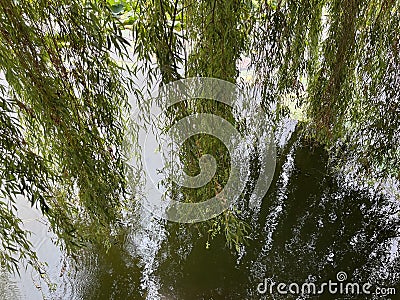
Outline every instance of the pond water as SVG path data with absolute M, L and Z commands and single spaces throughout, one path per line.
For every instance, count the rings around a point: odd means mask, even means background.
M 74 263 L 65 258 L 52 241 L 52 236 L 40 221 L 40 214 L 20 202 L 21 216 L 25 221 L 26 227 L 35 233 L 32 240 L 41 259 L 48 262 L 47 270 L 50 280 L 56 285 L 54 291 L 50 291 L 40 276 L 29 271 L 22 272 L 21 279 L 1 273 L 0 299 L 42 299 L 43 295 L 49 299 L 275 299 L 306 299 L 306 297 L 278 294 L 275 287 L 273 295 L 258 290 L 260 283 L 297 283 L 312 282 L 319 285 L 330 280 L 338 282 L 338 274 L 347 275 L 347 282 L 372 284 L 370 291 L 374 292 L 376 287 L 384 287 L 392 294 L 396 288 L 397 295 L 364 295 L 354 296 L 332 295 L 327 292 L 313 299 L 399 299 L 400 289 L 400 251 L 398 245 L 400 237 L 399 204 L 390 194 L 381 194 L 346 179 L 346 174 L 334 173 L 328 168 L 327 153 L 321 148 L 307 143 L 293 134 L 278 152 L 276 171 L 272 184 L 260 207 L 253 210 L 242 208 L 243 216 L 252 227 L 249 244 L 241 249 L 240 253 L 226 247 L 223 235 L 211 241 L 210 249 L 206 249 L 207 236 L 201 235 L 196 227 L 156 220 L 148 211 L 138 208 L 137 217 L 130 232 L 114 244 L 109 252 L 89 251 L 74 269 Z

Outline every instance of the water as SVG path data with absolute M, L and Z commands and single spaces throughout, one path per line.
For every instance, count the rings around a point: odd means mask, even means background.
M 400 287 L 400 276 L 399 241 L 400 237 L 399 204 L 395 199 L 363 188 L 346 179 L 346 174 L 333 173 L 328 166 L 327 154 L 321 147 L 309 145 L 295 134 L 288 138 L 279 152 L 275 174 L 272 184 L 260 207 L 253 210 L 246 210 L 243 214 L 252 227 L 249 244 L 238 253 L 226 247 L 224 238 L 220 236 L 211 241 L 210 249 L 206 249 L 207 236 L 200 234 L 196 227 L 165 222 L 153 218 L 151 214 L 138 208 L 136 219 L 130 231 L 113 245 L 108 253 L 93 250 L 88 252 L 74 269 L 74 263 L 64 258 L 52 241 L 45 225 L 39 222 L 40 215 L 21 205 L 24 219 L 37 221 L 26 222 L 26 226 L 36 233 L 33 239 L 41 260 L 47 261 L 50 280 L 58 286 L 51 292 L 37 275 L 33 285 L 31 272 L 23 272 L 21 280 L 1 272 L 0 299 L 42 299 L 42 292 L 49 299 L 275 299 L 304 299 L 299 296 L 260 294 L 256 287 L 266 279 L 270 282 L 295 283 L 313 282 L 319 284 L 332 280 L 338 282 L 336 277 L 339 272 L 346 272 L 347 282 L 366 283 L 381 287 L 394 287 L 398 295 L 374 296 L 347 296 L 324 294 L 314 299 L 399 299 Z

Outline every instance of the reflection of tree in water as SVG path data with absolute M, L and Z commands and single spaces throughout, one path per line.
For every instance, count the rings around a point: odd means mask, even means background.
M 213 297 L 214 299 L 239 298 L 259 299 L 256 286 L 266 278 L 271 278 L 276 282 L 293 283 L 302 283 L 308 280 L 320 283 L 336 279 L 336 274 L 340 271 L 347 272 L 349 282 L 369 282 L 376 286 L 398 287 L 398 270 L 400 262 L 397 241 L 400 229 L 398 215 L 399 205 L 391 199 L 371 194 L 365 190 L 347 189 L 341 179 L 327 174 L 327 154 L 318 146 L 311 150 L 305 143 L 297 142 L 287 156 L 282 157 L 276 177 L 259 210 L 247 220 L 253 227 L 249 244 L 240 255 L 240 259 L 227 248 L 222 239 L 216 239 L 211 250 L 205 249 L 204 244 L 207 237 L 194 230 L 181 232 L 179 226 L 172 225 L 169 230 L 170 235 L 163 248 L 161 257 L 166 257 L 157 273 L 164 283 L 161 291 L 167 295 L 172 291 L 179 298 Z M 189 249 L 186 243 L 193 244 Z M 328 300 L 330 295 L 324 295 Z
M 385 286 L 398 285 L 398 271 L 399 261 L 397 245 L 397 238 L 400 228 L 400 223 L 397 216 L 398 204 L 391 199 L 387 199 L 378 195 L 372 195 L 366 190 L 358 191 L 347 189 L 342 180 L 325 174 L 327 162 L 326 154 L 318 147 L 311 153 L 308 146 L 301 145 L 294 151 L 294 168 L 285 190 L 285 199 L 279 204 L 276 200 L 280 189 L 279 185 L 271 193 L 264 203 L 265 210 L 269 213 L 273 211 L 277 204 L 282 208 L 267 252 L 261 251 L 258 257 L 266 268 L 259 271 L 266 277 L 271 277 L 277 282 L 304 282 L 310 276 L 317 282 L 326 282 L 330 279 L 335 280 L 336 273 L 343 271 L 348 274 L 349 281 L 356 282 L 369 282 L 374 285 Z M 265 229 L 269 226 L 268 221 L 259 227 Z
M 15 281 L 12 280 L 6 270 L 0 269 L 0 298 L 3 299 L 20 299 L 21 295 L 17 285 Z
M 397 244 L 400 228 L 398 213 L 399 207 L 398 203 L 362 188 L 355 189 L 348 186 L 339 175 L 331 175 L 327 166 L 327 153 L 320 146 L 311 146 L 300 138 L 296 131 L 280 153 L 274 180 L 260 207 L 247 216 L 246 220 L 252 227 L 249 243 L 238 254 L 226 246 L 226 242 L 222 236 L 215 238 L 210 249 L 206 249 L 207 234 L 196 227 L 153 220 L 144 217 L 142 225 L 135 226 L 125 241 L 114 245 L 108 255 L 99 255 L 100 262 L 92 276 L 92 284 L 84 294 L 90 295 L 94 289 L 106 287 L 108 292 L 101 294 L 137 299 L 162 297 L 176 299 L 260 299 L 256 286 L 266 278 L 272 278 L 275 282 L 292 283 L 302 283 L 308 280 L 317 284 L 335 279 L 338 271 L 347 272 L 348 282 L 369 282 L 373 285 L 399 288 L 399 252 Z M 323 294 L 324 299 L 336 299 L 340 296 Z M 284 296 L 275 295 L 277 299 L 288 299 Z M 88 274 L 83 269 L 83 277 Z M 144 278 L 141 274 L 151 274 Z
M 12 258 L 15 253 L 36 264 L 36 257 L 20 224 L 12 196 L 23 194 L 45 214 L 66 249 L 73 255 L 76 249 L 89 245 L 115 247 L 112 240 L 125 228 L 122 224 L 126 188 L 121 147 L 124 127 L 121 108 L 125 103 L 128 91 L 121 83 L 128 79 L 120 74 L 120 68 L 109 54 L 113 51 L 123 58 L 128 43 L 122 36 L 121 27 L 133 30 L 135 59 L 143 62 L 145 73 L 154 78 L 161 74 L 163 83 L 190 76 L 209 76 L 237 82 L 237 61 L 243 54 L 251 57 L 255 86 L 259 91 L 265 110 L 277 124 L 291 105 L 303 112 L 305 133 L 309 139 L 330 149 L 330 154 L 346 164 L 348 159 L 356 163 L 360 175 L 375 181 L 388 177 L 399 178 L 399 37 L 399 1 L 235 1 L 139 1 L 132 4 L 111 2 L 109 11 L 102 1 L 87 2 L 68 0 L 54 2 L 22 0 L 17 3 L 0 0 L 0 67 L 7 83 L 0 85 L 0 128 L 1 196 L 9 198 L 7 203 L 1 202 L 2 239 L 6 242 L 1 247 L 0 257 L 9 270 L 18 265 Z M 395 239 L 398 235 L 397 216 L 380 196 L 366 197 L 363 192 L 353 192 L 341 187 L 343 183 L 326 175 L 328 160 L 309 154 L 309 149 L 300 147 L 293 151 L 294 165 L 291 173 L 284 172 L 291 162 L 279 165 L 275 186 L 264 200 L 261 210 L 254 212 L 245 208 L 242 215 L 232 209 L 206 224 L 185 228 L 195 241 L 200 233 L 199 245 L 184 264 L 175 254 L 177 273 L 188 280 L 198 278 L 199 285 L 192 284 L 183 294 L 194 295 L 203 287 L 212 286 L 212 293 L 236 297 L 264 276 L 274 276 L 278 279 L 302 280 L 312 274 L 323 280 L 340 270 L 366 280 L 387 283 L 398 280 L 397 249 Z M 181 154 L 185 172 L 197 175 L 199 157 L 206 152 L 217 159 L 217 174 L 209 184 L 198 190 L 176 189 L 172 192 L 184 194 L 187 201 L 198 201 L 216 194 L 224 185 L 229 174 L 227 151 L 220 142 L 209 136 L 195 136 L 183 146 Z M 207 112 L 220 115 L 236 126 L 231 111 L 221 104 L 200 100 L 177 107 L 173 117 L 199 112 Z M 236 267 L 234 255 L 225 250 L 211 258 L 204 246 L 219 232 L 223 233 L 229 246 L 236 247 L 241 263 Z M 214 248 L 223 249 L 224 240 L 216 236 Z M 231 285 L 224 267 L 237 276 Z M 389 242 L 393 242 L 393 257 L 387 256 Z M 247 249 L 243 244 L 248 233 L 252 238 Z M 251 230 L 238 216 L 253 226 Z M 171 233 L 179 225 L 169 225 Z M 115 18 L 120 18 L 124 23 L 114 23 Z M 140 99 L 140 90 L 132 89 Z M 257 160 L 252 167 L 257 173 Z M 201 257 L 210 258 L 209 265 Z M 214 278 L 218 288 L 210 283 Z

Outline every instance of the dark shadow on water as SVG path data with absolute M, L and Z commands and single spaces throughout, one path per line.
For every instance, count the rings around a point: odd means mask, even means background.
M 161 299 L 297 299 L 293 296 L 275 294 L 260 295 L 256 287 L 267 278 L 277 283 L 295 283 L 314 282 L 317 286 L 330 280 L 337 282 L 337 272 L 346 272 L 347 282 L 362 283 L 370 282 L 373 286 L 371 292 L 376 287 L 395 287 L 400 294 L 400 269 L 399 250 L 397 246 L 400 229 L 397 204 L 381 196 L 372 196 L 366 191 L 351 191 L 335 174 L 329 174 L 327 156 L 324 149 L 298 142 L 290 145 L 290 151 L 283 151 L 278 163 L 274 181 L 260 208 L 248 220 L 253 226 L 250 243 L 240 256 L 226 247 L 223 236 L 212 240 L 210 250 L 205 247 L 207 238 L 182 225 L 170 225 L 168 234 L 154 258 L 157 262 L 152 271 L 153 278 L 157 278 Z M 136 266 L 133 252 L 129 255 L 113 248 L 99 263 L 98 271 L 93 280 L 92 297 L 82 299 L 146 299 L 146 281 L 140 278 L 142 267 Z M 312 299 L 369 299 L 380 298 L 364 295 L 354 296 L 332 295 L 325 293 Z M 400 299 L 395 296 L 387 296 L 380 299 Z M 148 294 L 147 299 L 153 299 Z

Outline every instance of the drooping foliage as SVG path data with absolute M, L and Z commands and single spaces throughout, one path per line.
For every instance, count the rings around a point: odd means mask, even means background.
M 132 20 L 134 42 L 136 46 L 133 50 L 146 61 L 148 53 L 154 53 L 156 57 L 158 68 L 152 69 L 160 72 L 162 84 L 187 77 L 213 77 L 235 83 L 238 75 L 237 62 L 246 47 L 249 12 L 249 3 L 234 0 L 220 1 L 157 1 L 138 1 L 138 8 L 137 18 Z M 180 159 L 183 163 L 185 172 L 193 176 L 197 175 L 200 171 L 198 162 L 200 157 L 205 154 L 212 155 L 217 161 L 217 172 L 209 183 L 198 189 L 182 188 L 175 186 L 174 192 L 181 193 L 185 202 L 199 202 L 212 198 L 222 190 L 229 177 L 229 153 L 223 144 L 217 138 L 207 135 L 196 135 L 187 139 L 181 149 Z M 248 225 L 236 217 L 234 210 L 228 210 L 216 218 L 205 223 L 196 226 L 207 230 L 209 236 L 213 237 L 217 232 L 223 232 L 226 237 L 228 245 L 239 250 L 240 244 L 244 241 L 248 231 Z M 188 115 L 198 113 L 210 113 L 215 114 L 234 124 L 235 120 L 231 108 L 217 101 L 202 99 L 191 99 L 176 105 L 170 110 L 171 120 L 170 127 L 180 119 Z M 148 63 L 144 62 L 143 69 L 152 70 Z M 147 13 L 152 10 L 151 16 Z
M 233 82 L 238 81 L 238 62 L 243 55 L 250 58 L 253 77 L 249 85 L 259 91 L 266 111 L 275 124 L 288 113 L 288 102 L 302 110 L 305 132 L 308 137 L 326 146 L 339 164 L 351 163 L 352 168 L 358 168 L 359 173 L 377 180 L 393 176 L 399 178 L 399 100 L 398 84 L 400 76 L 399 67 L 399 1 L 282 1 L 234 1 L 186 1 L 155 0 L 136 2 L 137 17 L 131 17 L 129 23 L 132 27 L 138 56 L 148 61 L 149 53 L 155 53 L 158 68 L 144 67 L 152 73 L 160 71 L 163 83 L 183 77 L 200 76 L 216 77 Z M 201 153 L 219 153 L 211 137 L 194 141 L 183 151 L 189 173 L 196 174 L 198 170 L 197 162 Z M 196 105 L 181 107 L 180 113 L 210 112 L 218 114 L 233 122 L 229 109 L 211 101 L 196 101 Z M 193 153 L 192 148 L 196 148 L 198 152 L 192 158 L 189 153 Z M 214 182 L 214 189 L 220 183 Z
M 20 258 L 29 260 L 36 265 L 36 257 L 18 218 L 15 197 L 21 195 L 29 199 L 32 206 L 39 207 L 68 251 L 73 254 L 80 246 L 92 243 L 107 246 L 116 230 L 123 202 L 121 197 L 125 191 L 125 180 L 120 146 L 123 136 L 122 112 L 126 105 L 126 93 L 119 67 L 111 56 L 112 49 L 122 56 L 126 43 L 107 3 L 100 1 L 84 1 L 67 0 L 63 1 L 0 1 L 0 68 L 3 78 L 0 97 L 0 132 L 1 214 L 1 261 L 8 268 L 15 267 Z
M 120 29 L 129 29 L 132 33 L 133 71 L 145 73 L 149 87 L 192 76 L 209 76 L 237 83 L 239 75 L 238 62 L 243 56 L 251 59 L 252 80 L 246 83 L 259 92 L 265 111 L 275 123 L 288 113 L 288 101 L 302 110 L 305 133 L 314 140 L 325 145 L 340 162 L 351 161 L 376 179 L 399 175 L 400 142 L 399 69 L 400 2 L 396 0 L 295 1 L 219 0 L 189 0 L 85 1 L 72 0 L 52 1 L 29 0 L 8 2 L 0 0 L 0 68 L 5 79 L 1 86 L 1 143 L 0 148 L 1 196 L 8 200 L 1 202 L 2 261 L 11 262 L 13 253 L 36 260 L 16 214 L 13 198 L 19 194 L 27 196 L 31 203 L 40 207 L 67 248 L 88 241 L 107 245 L 116 228 L 124 202 L 125 180 L 121 150 L 124 128 L 122 115 L 128 90 L 120 67 L 111 55 L 123 56 L 127 43 Z M 193 137 L 181 150 L 187 173 L 198 173 L 198 159 L 203 153 L 218 154 L 221 168 L 212 182 L 199 192 L 185 191 L 187 201 L 199 201 L 199 195 L 215 194 L 228 175 L 225 171 L 226 151 L 219 142 L 211 137 Z M 230 245 L 238 247 L 247 234 L 247 225 L 238 219 L 233 209 L 208 223 L 212 235 L 223 230 Z M 171 109 L 171 123 L 190 113 L 207 112 L 216 113 L 236 125 L 231 109 L 220 103 L 199 99 L 181 104 Z M 139 100 L 139 106 L 145 112 L 146 105 Z
M 259 4 L 253 44 L 253 59 L 257 79 L 261 86 L 265 101 L 278 104 L 278 108 L 284 107 L 285 100 L 291 96 L 307 114 L 307 133 L 336 153 L 338 161 L 353 161 L 368 173 L 374 173 L 375 177 L 393 176 L 398 177 L 399 141 L 397 137 L 399 128 L 399 98 L 398 85 L 400 76 L 399 61 L 399 33 L 400 22 L 399 1 L 267 1 Z

